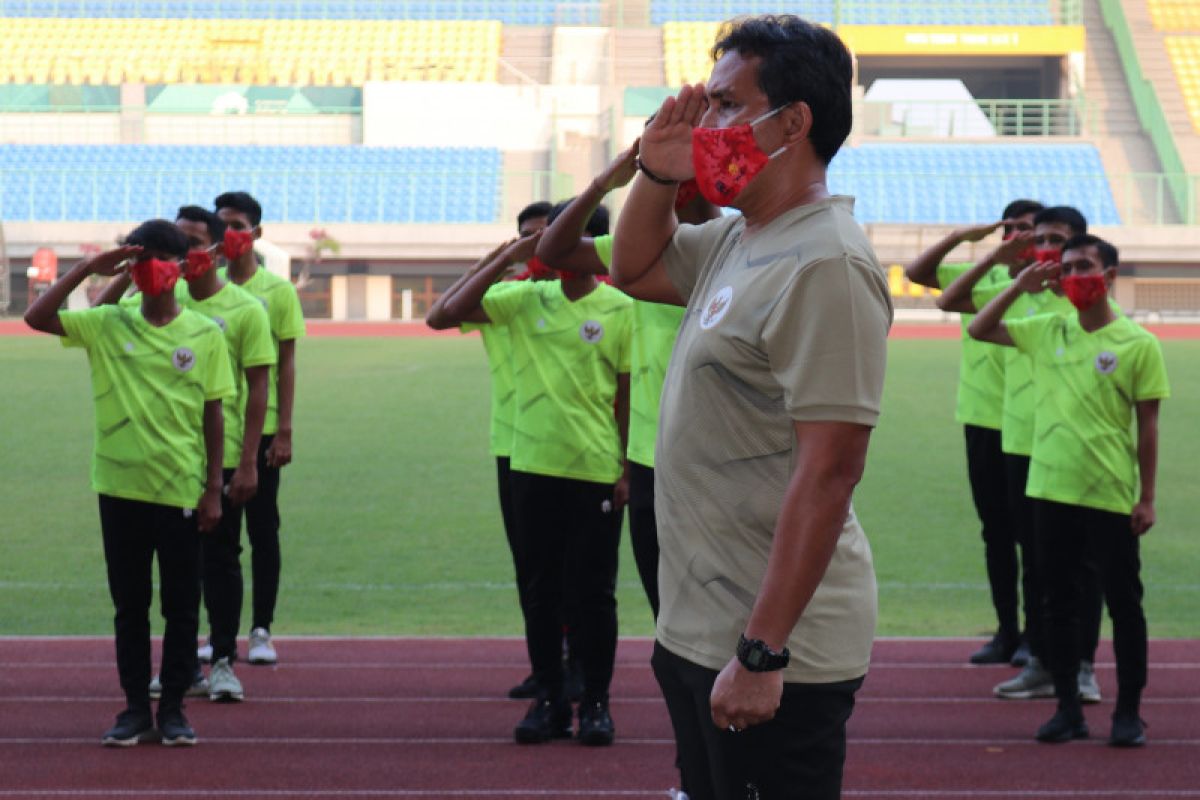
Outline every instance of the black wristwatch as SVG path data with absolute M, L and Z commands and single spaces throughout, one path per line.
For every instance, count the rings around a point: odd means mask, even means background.
M 774 652 L 763 640 L 747 639 L 744 634 L 740 634 L 736 651 L 737 659 L 750 672 L 765 672 L 781 670 L 788 665 L 790 658 L 790 652 L 786 647 L 780 652 Z

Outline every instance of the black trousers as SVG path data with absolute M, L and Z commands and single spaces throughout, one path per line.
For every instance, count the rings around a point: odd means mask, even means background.
M 258 491 L 244 507 L 248 539 L 251 545 L 252 603 L 252 628 L 260 627 L 270 630 L 275 613 L 281 569 L 281 553 L 279 536 L 280 518 L 278 507 L 278 494 L 280 483 L 280 469 L 267 465 L 266 453 L 275 435 L 262 435 L 258 455 Z
M 557 699 L 563 692 L 562 640 L 564 620 L 572 623 L 571 652 L 583 670 L 585 701 L 606 700 L 612 677 L 617 642 L 616 583 L 621 517 L 612 507 L 612 485 L 533 474 L 514 470 L 510 475 L 517 558 L 527 572 L 526 641 L 535 678 L 546 695 Z
M 659 612 L 658 571 L 659 550 L 657 536 L 657 527 L 654 504 L 654 469 L 631 461 L 629 467 L 629 524 L 632 549 L 640 580 L 656 620 Z
M 152 596 L 152 560 L 158 555 L 161 612 L 165 622 L 161 670 L 162 696 L 160 707 L 179 706 L 196 669 L 196 644 L 199 622 L 200 590 L 200 537 L 194 510 L 99 495 L 99 508 L 109 588 L 115 610 L 114 621 L 117 665 L 120 683 L 130 707 L 149 708 L 148 688 L 152 672 L 149 612 Z
M 1060 705 L 1077 705 L 1077 676 L 1080 659 L 1085 657 L 1089 621 L 1088 593 L 1102 590 L 1112 619 L 1118 686 L 1117 707 L 1136 711 L 1147 680 L 1148 644 L 1147 626 L 1142 605 L 1143 587 L 1140 577 L 1139 538 L 1130 531 L 1130 516 L 1084 507 L 1034 499 L 1035 531 L 1039 571 L 1044 576 L 1048 660 Z
M 241 524 L 242 508 L 231 504 L 227 495 L 222 493 L 222 518 L 217 528 L 201 537 L 202 556 L 203 560 L 202 581 L 204 604 L 208 614 L 210 629 L 209 641 L 213 649 L 213 660 L 228 658 L 231 662 L 236 660 L 236 642 L 242 613 L 244 588 L 241 561 Z M 223 472 L 225 487 L 228 487 L 235 470 L 226 468 Z
M 516 529 L 513 512 L 510 459 L 504 455 L 496 458 L 498 496 L 506 538 L 513 561 L 515 579 L 522 616 L 526 617 L 528 577 L 517 555 Z
M 1009 499 L 1006 483 L 1005 457 L 1001 447 L 1001 434 L 999 430 L 966 424 L 964 428 L 969 482 L 975 507 L 982 526 L 981 534 L 984 542 L 986 570 L 1000 634 L 1016 639 L 1020 632 L 1018 613 L 1018 564 L 1017 545 L 1009 515 Z
M 651 664 L 666 701 L 676 739 L 683 786 L 692 800 L 835 800 L 840 797 L 846 748 L 846 729 L 862 679 L 826 684 L 785 683 L 779 711 L 771 721 L 735 733 L 717 728 L 711 718 L 710 694 L 718 672 L 695 664 L 668 651 L 656 641 Z

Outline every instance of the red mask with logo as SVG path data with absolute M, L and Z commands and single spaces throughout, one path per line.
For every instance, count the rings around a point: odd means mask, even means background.
M 1107 295 L 1107 284 L 1102 274 L 1077 275 L 1073 274 L 1058 279 L 1067 298 L 1078 310 L 1083 311 L 1090 308 Z
M 202 249 L 195 249 L 188 252 L 186 262 L 184 266 L 183 276 L 186 281 L 190 282 L 199 278 L 211 270 L 214 265 L 214 261 L 210 252 Z
M 731 205 L 750 182 L 759 174 L 769 161 L 784 152 L 785 146 L 770 154 L 765 153 L 754 138 L 752 126 L 782 111 L 781 106 L 745 124 L 723 128 L 694 128 L 692 132 L 692 157 L 696 183 L 701 194 L 715 205 L 723 207 Z
M 139 291 L 148 296 L 157 296 L 173 289 L 180 275 L 180 269 L 177 262 L 148 258 L 135 262 L 131 270 L 132 278 Z
M 1034 255 L 1034 259 L 1038 262 L 1057 264 L 1061 264 L 1061 250 L 1050 248 L 1035 248 Z
M 253 250 L 254 237 L 250 232 L 235 230 L 227 227 L 222 244 L 222 253 L 228 261 L 233 261 Z

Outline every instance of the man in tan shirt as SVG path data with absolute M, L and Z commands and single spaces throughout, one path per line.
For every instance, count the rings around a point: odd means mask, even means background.
M 685 792 L 694 800 L 717 798 L 835 798 L 840 795 L 846 724 L 868 663 L 876 616 L 876 589 L 869 545 L 850 504 L 853 488 L 861 477 L 871 430 L 878 417 L 892 312 L 886 279 L 845 197 L 830 197 L 825 185 L 825 169 L 851 129 L 851 58 L 837 36 L 794 16 L 744 18 L 721 30 L 709 85 L 689 86 L 665 103 L 641 139 L 639 174 L 617 226 L 613 265 L 616 284 L 638 298 L 688 306 L 663 388 L 655 490 L 659 526 L 661 607 L 653 665 L 672 718 Z M 743 212 L 699 226 L 677 225 L 671 213 L 677 183 L 695 176 L 708 199 Z

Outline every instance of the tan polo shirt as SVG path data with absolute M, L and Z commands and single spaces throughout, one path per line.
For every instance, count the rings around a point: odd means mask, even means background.
M 875 425 L 879 414 L 892 309 L 886 277 L 853 213 L 853 198 L 835 197 L 789 211 L 747 237 L 742 216 L 727 217 L 699 226 L 681 225 L 663 256 L 668 275 L 688 305 L 663 386 L 656 466 L 656 511 L 660 544 L 658 640 L 671 652 L 703 666 L 720 670 L 729 661 L 752 610 L 766 567 L 776 523 L 794 465 L 794 421 L 839 421 Z M 790 682 L 823 683 L 858 678 L 866 673 L 876 620 L 876 588 L 870 546 L 852 510 L 823 580 L 787 642 L 793 658 L 783 677 Z

